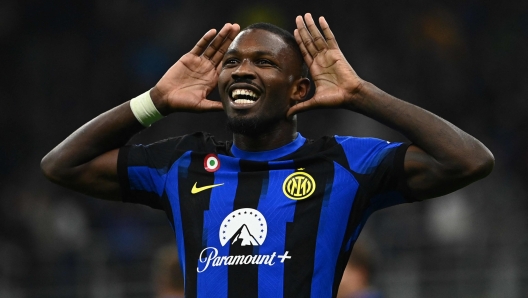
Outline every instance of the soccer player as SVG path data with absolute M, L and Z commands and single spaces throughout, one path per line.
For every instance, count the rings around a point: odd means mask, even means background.
M 325 19 L 319 18 L 320 31 L 310 14 L 297 17 L 294 35 L 272 25 L 256 24 L 241 31 L 237 24 L 226 24 L 218 33 L 211 29 L 201 38 L 193 49 L 173 65 L 151 90 L 95 118 L 77 130 L 43 158 L 41 165 L 46 176 L 54 182 L 94 197 L 144 204 L 165 211 L 174 230 L 185 279 L 185 297 L 335 297 L 350 252 L 368 216 L 378 209 L 401 203 L 418 201 L 447 194 L 488 175 L 494 166 L 494 157 L 482 143 L 440 117 L 388 94 L 358 76 L 343 55 Z M 306 139 L 296 130 L 296 113 L 318 108 L 340 108 L 364 114 L 400 132 L 410 140 L 411 144 L 395 143 L 377 139 L 334 136 L 311 140 Z M 220 142 L 206 132 L 167 139 L 150 145 L 124 146 L 132 136 L 164 115 L 172 113 L 217 111 L 224 109 L 234 141 Z M 306 100 L 310 85 L 307 76 L 307 68 L 315 83 L 315 95 Z M 222 103 L 205 99 L 217 85 Z

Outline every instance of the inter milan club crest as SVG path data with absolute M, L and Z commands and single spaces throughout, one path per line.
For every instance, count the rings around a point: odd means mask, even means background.
M 211 172 L 216 172 L 220 167 L 220 161 L 218 157 L 214 154 L 208 154 L 204 159 L 204 167 L 206 171 Z
M 301 171 L 297 171 L 288 176 L 285 180 L 283 184 L 283 193 L 289 198 L 295 200 L 301 200 L 307 198 L 313 194 L 315 190 L 316 186 L 315 181 L 311 175 L 305 172 Z

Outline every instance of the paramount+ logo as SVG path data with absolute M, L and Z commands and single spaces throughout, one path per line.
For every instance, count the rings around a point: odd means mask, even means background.
M 286 178 L 283 184 L 283 191 L 286 196 L 291 199 L 296 200 L 300 200 L 305 199 L 312 195 L 315 191 L 316 185 L 315 181 L 312 176 L 307 173 L 302 171 L 298 171 L 293 173 Z

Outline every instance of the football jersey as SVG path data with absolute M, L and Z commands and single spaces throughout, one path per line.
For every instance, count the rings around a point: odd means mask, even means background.
M 168 139 L 148 145 L 131 145 L 120 149 L 118 161 L 118 173 L 124 201 L 147 205 L 165 212 L 174 231 L 185 282 L 186 297 L 213 297 L 217 298 L 250 297 L 315 297 L 320 298 L 335 297 L 345 267 L 353 246 L 369 215 L 379 209 L 413 200 L 407 186 L 403 168 L 405 153 L 409 144 L 390 142 L 378 139 L 335 136 L 310 141 L 299 134 L 293 142 L 274 150 L 254 152 L 243 151 L 230 142 L 217 141 L 207 133 L 196 133 Z

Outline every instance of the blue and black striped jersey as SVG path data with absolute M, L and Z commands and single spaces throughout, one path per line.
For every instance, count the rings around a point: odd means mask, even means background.
M 333 136 L 310 141 L 300 135 L 291 143 L 272 151 L 250 152 L 241 150 L 229 142 L 218 142 L 210 134 L 196 133 L 151 144 L 122 147 L 119 154 L 118 170 L 124 201 L 143 204 L 165 211 L 174 230 L 185 280 L 186 297 L 274 297 L 335 297 L 345 267 L 353 246 L 369 215 L 379 209 L 413 200 L 406 185 L 403 166 L 407 144 L 389 142 L 377 139 Z

